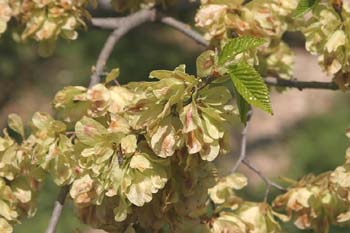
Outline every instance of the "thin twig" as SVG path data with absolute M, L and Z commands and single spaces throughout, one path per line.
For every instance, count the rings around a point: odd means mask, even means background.
M 120 29 L 115 29 L 110 35 L 106 41 L 103 48 L 100 53 L 97 61 L 95 69 L 92 74 L 90 80 L 89 88 L 90 88 L 100 82 L 100 77 L 103 72 L 105 66 L 107 62 L 107 61 L 111 54 L 115 45 L 124 33 L 121 33 Z
M 232 170 L 233 173 L 237 171 L 238 167 L 240 166 L 242 162 L 245 158 L 246 157 L 247 139 L 247 134 L 249 123 L 248 121 L 247 123 L 243 130 L 242 131 L 241 136 L 242 134 L 241 147 L 240 155 L 237 161 Z
M 271 187 L 273 187 L 285 193 L 286 189 L 276 183 L 272 181 L 263 174 L 260 170 L 250 163 L 250 161 L 246 158 L 241 162 L 245 165 L 251 170 L 259 176 L 264 182 L 266 186 L 267 191 L 266 189 L 264 200 L 268 198 L 267 197 L 269 193 Z
M 335 90 L 339 90 L 339 88 L 336 83 L 332 82 L 327 82 L 307 81 L 299 81 L 295 79 L 289 80 L 283 79 L 276 77 L 267 77 L 266 79 L 265 77 L 265 82 L 267 85 L 274 86 L 283 87 L 296 88 L 300 90 L 307 89 L 316 89 Z
M 271 187 L 274 187 L 281 191 L 286 191 L 283 187 L 275 183 L 268 178 L 264 175 L 263 175 L 261 171 L 257 169 L 254 165 L 252 165 L 246 157 L 247 143 L 247 135 L 249 124 L 252 114 L 252 110 L 250 110 L 247 114 L 247 122 L 241 134 L 241 136 L 242 134 L 240 155 L 237 161 L 232 170 L 233 173 L 237 171 L 238 167 L 243 163 L 245 165 L 251 170 L 254 172 L 264 181 L 266 188 L 264 196 L 264 202 L 267 202 L 267 199 L 270 192 Z
M 246 157 L 247 141 L 247 135 L 249 124 L 252 114 L 252 108 L 247 114 L 247 122 L 241 134 L 242 135 L 240 155 L 232 171 L 234 173 L 242 163 L 248 167 L 248 168 L 254 172 L 264 181 L 266 188 L 264 196 L 264 202 L 267 202 L 267 199 L 270 192 L 271 187 L 274 187 L 281 191 L 286 191 L 283 187 L 275 183 L 268 178 L 264 175 L 263 175 L 261 171 L 257 169 L 254 165 L 252 165 Z
M 171 27 L 184 34 L 198 43 L 206 47 L 210 46 L 209 45 L 209 42 L 199 33 L 193 30 L 189 25 L 182 22 L 172 17 L 170 17 L 160 13 L 158 13 L 156 19 L 156 21 L 160 22 Z M 110 29 L 114 30 L 121 27 L 126 24 L 128 23 L 128 17 L 108 17 L 104 18 L 92 18 L 91 22 L 93 26 L 99 27 L 105 29 Z M 144 10 L 147 11 L 156 11 L 154 10 Z M 154 18 L 152 18 L 152 21 L 154 21 Z
M 92 26 L 98 27 L 99 28 L 113 30 L 118 28 L 127 22 L 125 21 L 128 16 L 124 17 L 112 17 L 96 18 L 92 18 L 91 21 Z
M 266 184 L 265 187 L 266 185 L 265 190 L 263 202 L 266 203 L 267 203 L 270 191 L 271 191 L 271 186 L 268 182 L 268 184 L 264 183 Z
M 146 22 L 154 21 L 156 17 L 156 11 L 153 9 L 147 9 L 145 10 L 141 10 L 135 13 L 125 17 L 118 19 L 118 23 L 114 30 L 108 38 L 104 46 L 99 55 L 94 72 L 91 76 L 89 86 L 90 88 L 100 82 L 100 77 L 104 70 L 104 68 L 111 54 L 116 43 L 126 34 L 131 30 L 137 27 Z M 96 19 L 92 19 L 92 23 L 97 25 Z
M 162 23 L 167 25 L 186 35 L 198 43 L 206 47 L 210 46 L 209 45 L 209 42 L 200 34 L 192 29 L 191 28 L 190 26 L 174 18 L 167 16 L 160 16 L 158 20 Z
M 55 233 L 58 222 L 62 212 L 67 195 L 69 191 L 69 186 L 63 186 L 60 190 L 57 198 L 55 202 L 54 207 L 50 221 L 46 231 L 44 232 L 49 233 Z

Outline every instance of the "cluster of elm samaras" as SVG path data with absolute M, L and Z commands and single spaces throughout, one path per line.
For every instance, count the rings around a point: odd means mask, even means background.
M 45 177 L 50 175 L 58 186 L 70 186 L 69 195 L 81 220 L 90 226 L 112 232 L 189 232 L 220 233 L 224 232 L 247 233 L 284 233 L 282 222 L 293 221 L 299 229 L 312 229 L 318 233 L 328 232 L 330 225 L 350 225 L 350 148 L 346 154 L 346 162 L 334 170 L 317 176 L 306 176 L 290 187 L 287 192 L 277 197 L 272 204 L 247 201 L 238 196 L 236 191 L 245 187 L 248 182 L 246 177 L 239 173 L 221 174 L 214 162 L 219 156 L 225 156 L 231 147 L 229 133 L 233 122 L 238 120 L 237 107 L 232 101 L 232 91 L 214 82 L 203 86 L 205 69 L 196 76 L 187 74 L 183 65 L 173 71 L 159 70 L 151 72 L 150 77 L 156 81 L 131 83 L 121 86 L 98 84 L 89 89 L 76 86 L 67 87 L 57 93 L 53 102 L 55 118 L 45 113 L 35 113 L 32 119 L 31 133 L 26 132 L 20 117 L 13 114 L 9 116 L 8 126 L 0 140 L 0 232 L 13 233 L 13 225 L 20 222 L 22 218 L 34 216 L 36 209 L 35 201 Z M 282 38 L 285 32 L 299 30 L 305 34 L 307 50 L 319 56 L 320 63 L 325 70 L 334 75 L 339 86 L 345 88 L 349 85 L 349 29 L 350 11 L 346 3 L 340 8 L 334 8 L 333 1 L 319 1 L 305 18 L 296 18 L 294 13 L 300 1 L 268 0 L 254 0 L 245 5 L 243 0 L 203 0 L 195 18 L 196 24 L 205 34 L 205 38 L 220 51 L 230 39 L 239 36 L 252 36 L 262 38 L 268 42 L 256 50 L 242 53 L 235 58 L 255 66 L 263 76 L 272 75 L 287 79 L 292 77 L 293 54 Z M 41 43 L 54 42 L 58 37 L 77 39 L 77 29 L 85 25 L 84 20 L 89 18 L 86 8 L 90 1 L 84 0 L 0 0 L 0 33 L 4 33 L 12 21 L 18 25 L 15 34 L 19 40 L 33 39 Z M 111 5 L 118 11 L 131 11 L 163 4 L 164 9 L 177 1 L 159 0 L 114 0 Z M 208 51 L 198 60 L 206 60 L 206 56 L 217 60 L 214 51 Z M 215 70 L 209 73 L 220 73 Z
M 293 54 L 287 44 L 282 41 L 282 36 L 288 31 L 300 31 L 305 35 L 306 41 L 306 48 L 310 53 L 318 56 L 319 62 L 324 71 L 330 75 L 334 75 L 334 79 L 341 89 L 346 90 L 350 84 L 350 42 L 348 36 L 350 32 L 350 7 L 346 1 L 339 7 L 335 7 L 335 2 L 342 2 L 340 1 L 322 0 L 316 2 L 310 13 L 303 16 L 296 17 L 294 12 L 298 6 L 299 0 L 255 0 L 243 5 L 244 0 L 229 0 L 225 1 L 217 0 L 202 0 L 202 4 L 195 18 L 196 25 L 205 32 L 205 37 L 214 43 L 225 44 L 227 40 L 235 36 L 250 35 L 264 38 L 270 42 L 266 46 L 261 48 L 256 58 L 259 65 L 259 69 L 262 74 L 266 76 L 271 75 L 287 79 L 292 77 Z
M 347 153 L 346 163 L 335 170 L 316 177 L 307 176 L 293 186 L 284 194 L 277 197 L 271 206 L 266 203 L 249 202 L 239 197 L 234 190 L 239 190 L 247 186 L 247 178 L 239 173 L 221 175 L 213 161 L 219 156 L 225 156 L 230 146 L 228 136 L 233 120 L 237 119 L 236 108 L 231 103 L 231 92 L 223 86 L 208 85 L 203 88 L 199 79 L 185 72 L 183 65 L 172 71 L 153 71 L 150 76 L 158 81 L 130 83 L 122 86 L 110 86 L 106 84 L 98 84 L 89 89 L 77 86 L 67 87 L 57 93 L 53 102 L 57 120 L 45 113 L 35 113 L 32 120 L 32 134 L 26 135 L 21 118 L 13 114 L 9 116 L 10 135 L 5 129 L 5 136 L 0 139 L 0 198 L 0 232 L 12 233 L 12 224 L 18 223 L 21 219 L 35 214 L 35 200 L 45 176 L 50 175 L 58 186 L 70 185 L 69 195 L 81 220 L 90 226 L 112 232 L 161 232 L 165 229 L 175 232 L 208 232 L 219 233 L 229 231 L 242 233 L 269 232 L 284 232 L 279 222 L 293 220 L 298 228 L 305 229 L 310 228 L 322 233 L 318 226 L 350 224 L 349 210 L 350 148 Z
M 138 231 L 157 232 L 168 226 L 173 232 L 185 232 L 195 228 L 202 232 L 221 232 L 225 229 L 233 227 L 245 230 L 259 228 L 256 224 L 261 224 L 278 229 L 278 225 L 271 214 L 267 215 L 259 212 L 263 207 L 266 213 L 272 213 L 270 207 L 262 204 L 246 202 L 236 196 L 231 188 L 242 189 L 247 183 L 246 177 L 239 174 L 232 174 L 225 177 L 218 177 L 218 171 L 212 161 L 227 152 L 229 126 L 236 114 L 234 106 L 230 103 L 231 97 L 229 90 L 223 87 L 208 86 L 199 90 L 199 79 L 186 73 L 182 65 L 174 71 L 153 71 L 150 76 L 159 80 L 155 82 L 141 82 L 109 87 L 100 83 L 90 89 L 82 87 L 68 87 L 58 92 L 53 102 L 58 121 L 46 113 L 36 113 L 32 120 L 33 130 L 31 135 L 25 136 L 21 119 L 16 115 L 9 115 L 9 125 L 12 133 L 16 133 L 18 140 L 11 138 L 6 131 L 0 145 L 0 175 L 3 180 L 2 189 L 6 194 L 0 196 L 3 204 L 0 209 L 1 223 L 0 228 L 7 232 L 12 232 L 11 224 L 16 223 L 22 216 L 34 214 L 35 208 L 31 205 L 46 173 L 50 174 L 58 186 L 71 185 L 69 194 L 82 221 L 94 227 L 109 231 L 128 232 Z M 210 203 L 218 204 L 210 217 L 207 212 Z M 251 214 L 259 215 L 266 223 L 250 218 Z M 223 207 L 229 207 L 230 211 L 221 212 Z
M 47 41 L 54 41 L 59 37 L 71 40 L 77 39 L 78 35 L 76 29 L 82 26 L 85 26 L 84 17 L 88 16 L 87 10 L 85 8 L 88 4 L 89 0 L 57 0 L 59 1 L 51 0 L 0 0 L 0 33 L 4 33 L 10 20 L 12 20 L 19 25 L 16 28 L 20 29 L 16 33 L 17 40 L 22 40 L 33 39 L 38 42 Z

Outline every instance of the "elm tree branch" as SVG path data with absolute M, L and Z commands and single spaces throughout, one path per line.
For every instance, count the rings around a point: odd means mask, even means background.
M 200 34 L 192 29 L 191 28 L 190 26 L 174 18 L 160 14 L 157 20 L 162 23 L 171 27 L 187 36 L 192 39 L 199 44 L 205 46 L 203 47 L 207 47 L 209 46 L 209 42 Z
M 307 89 L 313 89 L 336 90 L 340 90 L 336 83 L 332 82 L 303 81 L 299 81 L 295 79 L 291 80 L 287 80 L 275 77 L 269 77 L 265 78 L 266 85 L 282 87 L 296 88 L 300 90 Z M 202 35 L 195 31 L 188 25 L 171 17 L 160 14 L 157 17 L 157 21 L 167 25 L 186 35 L 198 43 L 208 48 L 209 43 Z M 113 29 L 118 28 L 125 24 L 126 17 L 121 18 L 93 18 L 91 23 L 95 26 L 100 27 L 106 29 Z
M 195 41 L 199 44 L 204 46 L 207 47 L 209 46 L 209 42 L 199 33 L 193 30 L 190 26 L 190 25 L 184 23 L 172 17 L 167 16 L 157 11 L 157 15 L 155 19 L 153 14 L 152 17 L 150 17 L 149 21 L 156 21 L 169 26 L 182 33 Z M 92 18 L 91 22 L 93 26 L 98 27 L 103 29 L 107 29 L 114 30 L 123 26 L 124 25 L 130 23 L 128 22 L 129 18 L 127 17 L 109 17 L 105 18 Z M 143 10 L 146 11 L 150 11 L 155 12 L 154 8 L 153 10 Z
M 54 204 L 54 209 L 53 209 L 49 224 L 45 232 L 46 233 L 54 233 L 56 232 L 56 228 L 63 209 L 66 198 L 70 188 L 69 186 L 63 186 L 60 190 L 57 198 Z
M 336 83 L 332 82 L 327 82 L 307 81 L 299 81 L 295 79 L 289 80 L 283 79 L 276 77 L 268 77 L 264 79 L 266 84 L 272 86 L 295 88 L 296 88 L 300 90 L 307 89 L 316 89 L 335 90 L 339 90 L 339 88 Z
M 266 201 L 271 187 L 273 187 L 283 192 L 284 192 L 287 190 L 278 184 L 272 181 L 267 177 L 257 168 L 252 164 L 251 165 L 250 161 L 246 158 L 242 160 L 242 163 L 256 174 L 262 179 L 266 186 L 265 196 L 264 197 L 264 201 Z
M 332 82 L 303 81 L 300 81 L 295 79 L 291 80 L 287 80 L 276 77 L 265 77 L 265 83 L 270 86 L 287 87 L 292 88 L 296 88 L 300 90 L 307 89 L 312 89 L 335 90 L 340 90 L 336 83 Z M 186 35 L 198 43 L 206 47 L 209 47 L 209 43 L 202 35 L 195 31 L 188 25 L 180 21 L 173 18 L 160 13 L 159 12 L 155 20 L 169 26 L 182 33 Z M 126 23 L 126 16 L 121 18 L 93 18 L 91 23 L 95 26 L 100 27 L 106 29 L 115 29 L 120 27 Z
M 146 10 L 141 10 L 133 14 L 129 15 L 125 17 L 119 18 L 116 21 L 114 29 L 106 41 L 99 55 L 95 68 L 92 75 L 91 75 L 89 87 L 91 87 L 96 84 L 100 82 L 100 77 L 116 43 L 126 34 L 131 30 L 137 27 L 146 22 L 155 21 L 156 13 L 155 9 L 148 9 Z M 104 28 L 103 25 L 107 25 L 110 20 L 106 19 L 100 20 L 102 19 L 92 19 L 92 24 Z
M 238 159 L 232 170 L 233 173 L 237 171 L 238 168 L 246 157 L 247 147 L 247 138 L 249 123 L 253 115 L 253 110 L 251 106 L 250 106 L 246 116 L 247 120 L 245 126 L 242 131 L 241 134 L 242 137 L 241 142 L 240 154 Z

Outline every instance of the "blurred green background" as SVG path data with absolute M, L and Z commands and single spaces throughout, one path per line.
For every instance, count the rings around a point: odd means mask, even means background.
M 12 112 L 20 113 L 28 123 L 32 114 L 37 111 L 50 111 L 50 101 L 58 90 L 68 85 L 88 85 L 91 68 L 94 63 L 105 40 L 108 35 L 107 31 L 96 30 L 92 29 L 88 32 L 81 32 L 78 40 L 71 42 L 59 40 L 54 55 L 48 58 L 40 58 L 37 54 L 36 44 L 18 44 L 13 41 L 8 33 L 0 39 L 0 127 L 6 127 L 6 116 Z M 282 175 L 296 179 L 307 173 L 318 173 L 332 169 L 343 162 L 345 150 L 349 143 L 344 134 L 346 127 L 350 127 L 350 94 L 337 93 L 331 95 L 331 104 L 322 112 L 312 112 L 289 123 L 287 127 L 283 127 L 278 135 L 260 144 L 256 150 L 264 154 L 268 148 L 281 147 L 290 160 L 287 167 L 282 169 Z M 202 50 L 200 46 L 184 36 L 163 25 L 153 24 L 147 24 L 131 32 L 118 43 L 107 65 L 107 70 L 116 67 L 121 67 L 121 83 L 132 81 L 146 80 L 150 71 L 157 69 L 173 69 L 180 64 L 186 64 L 189 73 L 195 73 L 195 59 Z M 58 190 L 51 181 L 47 180 L 39 199 L 37 215 L 32 219 L 23 221 L 23 224 L 16 226 L 15 233 L 44 232 L 47 225 Z M 85 227 L 81 225 L 75 216 L 73 208 L 68 204 L 65 208 L 57 233 L 70 233 L 84 231 Z M 263 183 L 257 182 L 241 194 L 249 199 L 261 201 L 264 191 Z M 190 7 L 175 9 L 171 14 L 175 17 L 193 25 L 191 18 L 194 12 L 194 5 Z M 297 47 L 302 39 L 298 36 L 286 37 L 289 43 Z M 349 228 L 332 229 L 332 233 L 350 232 L 350 227 Z M 295 233 L 299 232 L 292 227 L 288 227 L 288 232 Z M 274 169 L 273 165 L 266 164 L 267 169 Z M 322 100 L 310 103 L 314 105 L 320 104 Z M 270 198 L 279 193 L 274 191 Z M 295 47 L 298 51 L 302 48 Z M 236 129 L 237 135 L 240 129 Z

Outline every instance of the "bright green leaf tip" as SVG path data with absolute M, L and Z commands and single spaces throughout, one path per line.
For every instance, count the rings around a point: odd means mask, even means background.
M 293 13 L 293 15 L 292 13 L 293 18 L 297 18 L 303 15 L 312 9 L 319 1 L 320 0 L 300 0 L 297 7 Z
M 229 74 L 237 92 L 250 104 L 255 107 L 259 108 L 273 115 L 268 89 L 259 73 L 251 66 L 249 64 L 241 62 L 237 64 L 229 66 Z
M 244 37 L 239 37 L 232 39 L 228 42 L 226 44 L 223 48 L 219 56 L 219 64 L 223 65 L 224 64 L 235 57 L 237 55 L 241 53 L 258 47 L 267 42 L 263 39 L 250 36 L 242 36 Z

